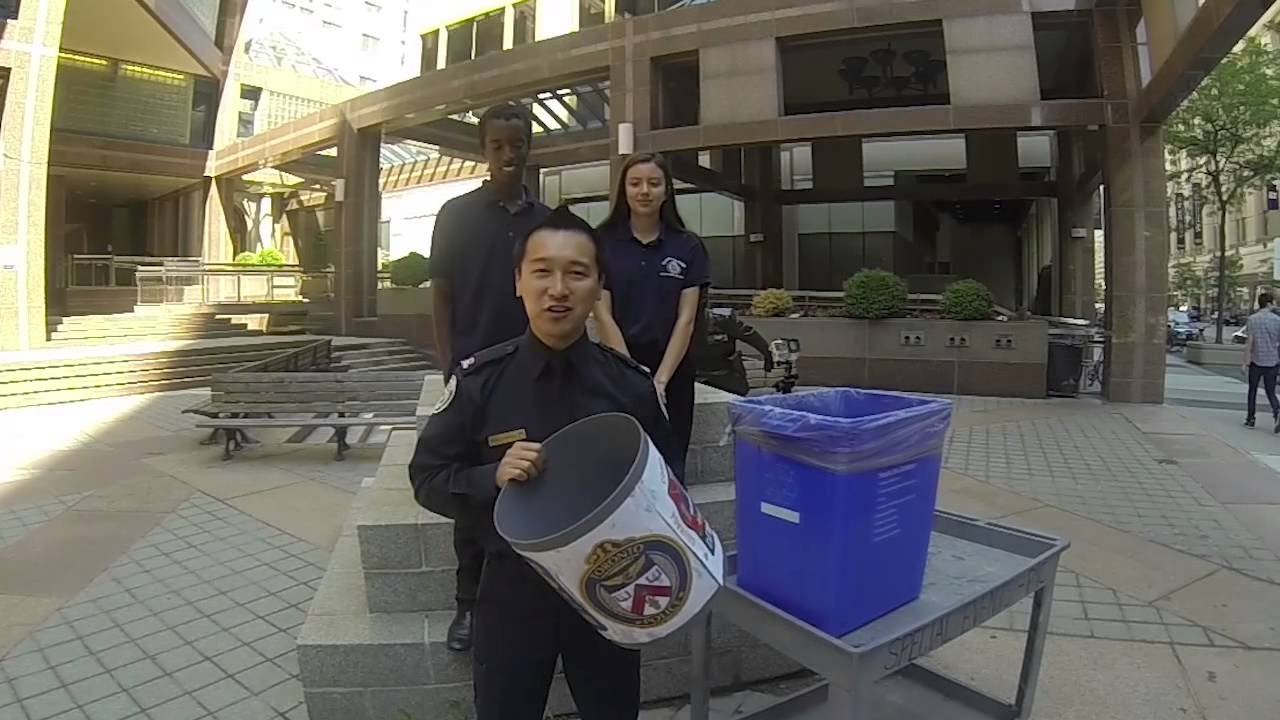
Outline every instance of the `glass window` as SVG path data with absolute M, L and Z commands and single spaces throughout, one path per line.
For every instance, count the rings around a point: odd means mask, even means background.
M 517 3 L 513 6 L 514 18 L 513 46 L 517 47 L 531 43 L 536 40 L 536 0 L 527 0 Z
M 252 137 L 255 131 L 255 118 L 261 97 L 262 89 L 254 86 L 242 85 L 240 93 L 240 104 L 239 108 L 237 136 L 241 138 Z
M 700 88 L 699 63 L 697 55 L 683 55 L 656 59 L 654 65 L 658 92 L 653 94 L 653 115 L 657 120 L 657 128 L 671 128 L 698 125 L 700 116 Z
M 214 123 L 214 109 L 216 105 L 217 85 L 214 81 L 203 78 L 196 78 L 192 98 L 190 126 L 190 142 L 193 147 L 208 148 L 212 146 Z M 3 94 L 3 81 L 0 77 L 0 98 Z M 4 107 L 0 103 L 0 113 Z
M 894 29 L 877 28 L 789 38 L 780 43 L 783 82 L 784 112 L 789 115 L 875 108 L 948 104 L 949 96 L 945 43 L 941 23 L 931 22 Z
M 579 28 L 585 28 L 603 25 L 606 18 L 606 0 L 579 0 Z
M 422 55 L 421 60 L 422 64 L 421 69 L 423 74 L 439 69 L 439 48 L 440 34 L 438 30 L 434 30 L 422 36 Z
M 20 0 L 0 0 L 0 20 L 16 19 L 19 11 Z
M 365 4 L 366 10 L 369 14 L 378 14 L 381 12 L 382 8 L 379 3 L 366 0 Z
M 447 64 L 450 65 L 471 60 L 473 55 L 475 24 L 473 19 L 447 27 Z
M 1090 10 L 1057 12 L 1034 13 L 1032 17 L 1041 97 L 1046 100 L 1093 98 L 1099 96 L 1096 62 L 1093 47 Z
M 501 10 L 476 18 L 474 22 L 475 28 L 475 48 L 474 57 L 478 58 L 491 53 L 502 51 L 504 42 L 504 22 L 505 10 Z
M 371 35 L 365 34 L 362 35 L 361 44 L 362 51 L 369 52 L 375 52 L 379 48 L 380 42 L 378 38 Z

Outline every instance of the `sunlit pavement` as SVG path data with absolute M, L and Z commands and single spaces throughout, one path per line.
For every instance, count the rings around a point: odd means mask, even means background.
M 0 718 L 7 720 L 151 718 L 170 720 L 202 718 L 305 718 L 294 641 L 356 487 L 376 468 L 379 450 L 357 450 L 343 463 L 334 463 L 329 446 L 284 444 L 288 431 L 258 433 L 263 443 L 229 462 L 221 461 L 221 447 L 199 445 L 202 435 L 180 411 L 207 396 L 207 391 L 188 391 L 0 412 L 0 657 Z
M 293 641 L 360 481 L 374 474 L 380 451 L 356 450 L 345 463 L 334 463 L 329 446 L 284 444 L 289 431 L 261 432 L 262 443 L 227 463 L 181 410 L 206 396 L 201 390 L 0 412 L 0 720 L 155 718 L 306 718 Z M 1269 717 L 1280 702 L 1280 566 L 1280 476 L 1242 446 L 1259 438 L 1234 435 L 1188 408 L 1108 406 L 1089 399 L 1038 401 L 958 398 L 938 502 L 944 507 L 1065 536 L 1073 542 L 1060 570 L 1036 718 L 1240 720 Z M 1008 696 L 1029 611 L 1024 603 L 930 657 L 928 662 L 988 690 Z M 768 698 L 742 694 L 716 699 L 716 718 L 732 717 Z M 645 711 L 645 720 L 688 716 L 671 707 Z

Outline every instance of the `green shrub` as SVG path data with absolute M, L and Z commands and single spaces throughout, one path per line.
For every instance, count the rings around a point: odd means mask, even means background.
M 416 252 L 412 252 L 405 256 L 390 262 L 390 280 L 393 286 L 400 287 L 418 287 L 430 279 L 428 258 Z
M 766 289 L 758 293 L 752 298 L 751 311 L 753 315 L 761 317 L 782 317 L 790 314 L 794 307 L 793 299 L 787 291 L 780 289 Z
M 234 264 L 245 265 L 252 265 L 257 264 L 258 257 L 256 253 L 249 251 L 238 253 L 233 260 Z
M 285 258 L 282 252 L 275 248 L 264 248 L 257 253 L 257 264 L 267 266 L 277 266 L 285 264 Z
M 994 303 L 994 299 L 988 288 L 980 282 L 970 279 L 966 279 L 952 283 L 944 290 L 942 304 L 943 317 L 955 320 L 991 320 Z
M 844 301 L 851 317 L 863 319 L 880 319 L 902 316 L 908 294 L 905 282 L 893 273 L 884 270 L 868 269 L 859 272 L 844 282 Z

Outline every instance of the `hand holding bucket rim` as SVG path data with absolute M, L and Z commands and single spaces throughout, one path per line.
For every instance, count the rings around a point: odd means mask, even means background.
M 495 527 L 519 554 L 529 561 L 608 639 L 626 646 L 644 645 L 673 633 L 698 614 L 723 583 L 724 549 L 637 420 L 619 413 L 606 413 L 575 422 L 547 439 L 541 446 L 544 464 L 534 482 L 507 482 L 494 510 Z
M 540 443 L 524 441 L 517 441 L 509 448 L 501 459 L 496 470 L 495 477 L 496 483 L 499 488 L 503 488 L 510 482 L 526 482 L 537 477 L 544 467 L 545 461 L 545 454 Z

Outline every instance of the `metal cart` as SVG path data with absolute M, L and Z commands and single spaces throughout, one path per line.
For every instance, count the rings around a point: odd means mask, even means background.
M 690 720 L 709 720 L 710 614 L 718 614 L 826 679 L 821 683 L 744 717 L 756 720 L 781 720 L 785 718 L 823 718 L 833 720 L 1014 720 L 1030 716 L 1049 620 L 1058 560 L 1069 543 L 1062 539 L 946 511 L 936 511 L 923 592 L 918 599 L 840 638 L 832 637 L 741 590 L 732 575 L 692 630 L 693 676 Z M 1034 599 L 1016 698 L 1012 705 L 913 662 L 966 633 L 1033 593 Z

